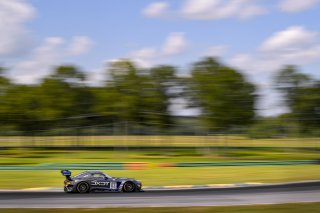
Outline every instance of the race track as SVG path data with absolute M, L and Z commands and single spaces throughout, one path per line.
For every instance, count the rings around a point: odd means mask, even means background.
M 143 207 L 186 206 L 218 206 L 241 205 L 264 204 L 292 203 L 295 202 L 320 202 L 320 182 L 309 182 L 311 183 L 288 184 L 284 185 L 270 186 L 227 188 L 203 189 L 180 190 L 150 191 L 135 193 L 107 193 L 73 194 L 66 194 L 62 192 L 0 192 L 0 208 L 91 208 L 114 207 Z

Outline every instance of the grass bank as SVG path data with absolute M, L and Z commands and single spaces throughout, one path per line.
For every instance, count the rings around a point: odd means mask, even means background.
M 128 151 L 124 150 L 120 151 L 116 149 L 107 151 L 102 149 L 90 150 L 83 150 L 45 149 L 23 148 L 13 148 L 9 149 L 0 149 L 0 166 L 15 165 L 28 165 L 46 163 L 75 163 L 98 162 L 153 162 L 157 163 L 162 162 L 213 162 L 236 161 L 252 161 L 275 160 L 310 160 L 319 159 L 319 155 L 320 151 L 311 149 L 306 150 L 302 150 L 290 148 L 283 149 L 279 148 L 251 149 L 234 149 L 230 148 L 224 149 L 211 149 L 199 148 L 195 149 L 157 150 L 140 150 Z
M 151 213 L 173 213 L 178 212 L 201 213 L 213 212 L 218 213 L 275 213 L 279 212 L 284 213 L 298 213 L 305 212 L 312 213 L 319 212 L 320 207 L 320 203 L 298 203 L 296 204 L 288 204 L 266 205 L 238 206 L 220 207 L 195 207 L 181 208 L 177 207 L 165 208 L 115 208 L 109 209 L 105 208 L 97 209 L 38 209 L 0 209 L 4 212 L 9 213 L 21 213 L 19 212 L 28 213 L 40 213 L 44 212 L 49 213 L 53 213 L 57 212 L 62 213 L 88 213 L 86 212 L 95 213 L 103 213 L 107 212 L 120 213 L 142 213 L 146 212 Z

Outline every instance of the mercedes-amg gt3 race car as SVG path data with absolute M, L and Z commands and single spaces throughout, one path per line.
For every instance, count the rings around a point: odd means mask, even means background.
M 100 171 L 86 171 L 74 176 L 71 176 L 71 171 L 67 170 L 61 170 L 61 173 L 67 178 L 64 182 L 64 191 L 68 193 L 74 192 L 79 193 L 86 193 L 94 191 L 106 191 L 129 192 L 135 192 L 142 191 L 142 185 L 141 181 L 129 178 L 118 178 L 112 177 Z

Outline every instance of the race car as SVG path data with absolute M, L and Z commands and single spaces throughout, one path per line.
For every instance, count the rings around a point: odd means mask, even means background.
M 64 191 L 68 193 L 87 193 L 95 191 L 104 191 L 127 192 L 135 192 L 142 191 L 142 185 L 141 181 L 130 178 L 120 178 L 112 177 L 100 171 L 93 171 L 91 170 L 83 172 L 74 176 L 71 176 L 71 171 L 67 170 L 61 170 L 61 174 L 67 178 L 64 182 Z

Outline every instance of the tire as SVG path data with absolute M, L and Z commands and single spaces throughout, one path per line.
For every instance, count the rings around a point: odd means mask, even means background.
M 64 192 L 67 193 L 71 193 L 66 189 L 68 188 L 64 187 Z
M 70 192 L 65 186 L 64 188 L 64 192 L 67 193 L 75 193 L 76 192 L 75 189 L 72 189 Z
M 88 193 L 89 192 L 89 188 L 90 189 L 88 184 L 84 182 L 82 182 L 78 184 L 76 188 L 78 193 Z
M 134 192 L 136 187 L 135 188 L 135 184 L 132 182 L 126 182 L 123 186 L 122 191 L 125 192 Z

